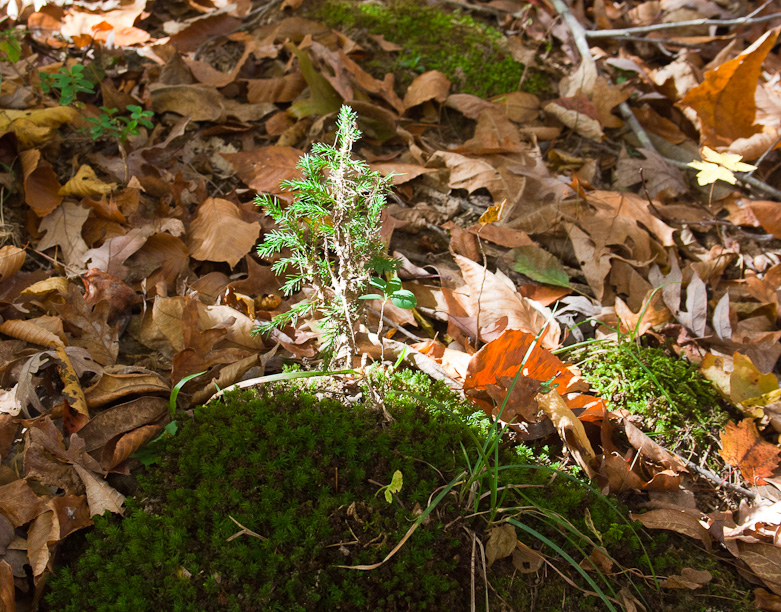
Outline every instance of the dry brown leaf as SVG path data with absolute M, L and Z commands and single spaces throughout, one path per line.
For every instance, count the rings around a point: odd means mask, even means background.
M 676 532 L 687 536 L 702 542 L 709 551 L 711 547 L 711 538 L 707 530 L 700 522 L 697 518 L 686 512 L 668 509 L 659 509 L 640 514 L 631 513 L 630 519 L 640 521 L 646 528 L 653 529 L 664 529 Z
M 79 116 L 79 112 L 76 108 L 64 106 L 58 106 L 34 110 L 13 110 L 5 109 L 0 116 L 0 132 L 12 131 L 16 136 L 20 146 L 20 150 L 31 149 L 48 141 L 62 124 L 70 122 Z
M 40 577 L 49 566 L 52 556 L 51 547 L 59 541 L 60 537 L 57 518 L 52 510 L 48 510 L 37 517 L 29 527 L 27 537 L 27 546 L 28 556 L 34 577 Z
M 546 348 L 558 348 L 561 331 L 558 323 L 554 320 L 550 320 L 526 298 L 519 294 L 509 279 L 503 279 L 475 262 L 456 254 L 455 259 L 468 286 L 468 297 L 471 308 L 469 315 L 476 318 L 479 310 L 480 333 L 503 317 L 507 317 L 507 329 L 514 329 L 536 334 L 547 325 L 547 329 L 541 340 L 541 345 Z
M 596 456 L 581 421 L 575 416 L 557 390 L 554 389 L 547 393 L 540 393 L 535 398 L 538 404 L 545 412 L 556 428 L 562 440 L 566 445 L 578 464 L 591 479 L 597 474 L 592 467 L 592 463 Z
M 781 203 L 772 201 L 750 201 L 745 203 L 765 230 L 777 238 L 781 239 Z
M 11 523 L 15 527 L 23 526 L 45 511 L 45 501 L 35 493 L 25 479 L 18 479 L 0 487 L 0 511 Z
M 11 566 L 4 559 L 0 561 L 0 609 L 4 612 L 15 612 L 15 588 L 13 570 Z
M 90 513 L 90 517 L 101 515 L 107 510 L 113 513 L 123 514 L 125 510 L 121 507 L 126 497 L 120 493 L 103 480 L 98 478 L 92 472 L 75 462 L 73 466 L 84 484 Z
M 512 553 L 512 562 L 515 569 L 522 573 L 533 573 L 539 571 L 542 567 L 544 563 L 544 558 L 541 554 L 519 541 L 516 541 L 516 547 Z
M 753 419 L 745 419 L 736 425 L 730 421 L 721 435 L 722 449 L 718 452 L 728 464 L 739 467 L 744 478 L 752 485 L 759 485 L 766 484 L 765 478 L 770 476 L 781 461 L 781 449 L 775 445 L 764 441 L 760 436 Z
M 150 424 L 134 429 L 114 440 L 105 446 L 101 454 L 101 467 L 107 471 L 112 470 L 123 463 L 148 442 L 161 433 L 164 427 L 162 423 Z
M 442 73 L 436 70 L 432 70 L 420 75 L 413 80 L 405 94 L 403 103 L 406 110 L 407 110 L 428 101 L 434 100 L 442 104 L 446 100 L 451 84 L 450 80 Z
M 0 284 L 15 274 L 25 262 L 26 255 L 24 250 L 12 245 L 7 245 L 0 248 Z
M 297 165 L 303 152 L 291 147 L 270 146 L 258 148 L 248 152 L 222 155 L 233 167 L 241 180 L 249 187 L 258 192 L 280 194 L 280 183 L 287 180 L 300 178 L 301 172 Z
M 512 554 L 516 547 L 517 537 L 516 531 L 513 525 L 505 523 L 505 524 L 491 528 L 489 538 L 485 546 L 485 552 L 489 567 L 498 559 L 506 558 Z
M 33 322 L 29 320 L 15 320 L 11 319 L 0 323 L 0 332 L 11 337 L 42 346 L 51 347 L 56 347 L 63 344 L 63 340 L 52 332 L 37 325 Z
M 64 185 L 58 190 L 58 195 L 63 196 L 91 197 L 96 196 L 107 195 L 117 188 L 117 183 L 107 183 L 100 180 L 91 166 L 85 165 L 80 166 L 76 174 Z
M 41 159 L 41 153 L 36 149 L 23 151 L 20 155 L 25 196 L 25 201 L 38 217 L 45 217 L 53 211 L 61 204 L 63 197 L 59 193 L 60 185 L 52 166 L 46 161 Z
M 781 595 L 781 548 L 772 544 L 761 542 L 750 542 L 738 541 L 739 558 L 746 563 L 755 574 L 777 595 Z
M 56 351 L 59 363 L 58 368 L 63 385 L 63 395 L 71 407 L 82 415 L 88 418 L 89 414 L 86 401 L 83 390 L 80 383 L 79 378 L 63 345 L 56 345 Z
M 680 575 L 672 575 L 661 581 L 660 585 L 666 588 L 683 589 L 695 590 L 708 584 L 712 579 L 712 574 L 706 570 L 696 570 L 688 567 L 682 569 Z
M 52 247 L 58 246 L 65 261 L 68 265 L 79 269 L 83 267 L 85 262 L 85 256 L 89 248 L 81 234 L 82 228 L 90 213 L 88 209 L 71 202 L 66 201 L 40 221 L 40 230 L 46 233 L 37 245 L 38 250 L 44 251 Z
M 163 397 L 153 397 L 145 396 L 112 407 L 108 409 L 97 413 L 79 432 L 79 436 L 84 439 L 86 451 L 91 452 L 101 448 L 112 439 L 134 429 L 157 421 L 164 417 L 168 410 L 168 402 Z
M 233 267 L 254 247 L 260 234 L 260 224 L 256 222 L 250 223 L 245 222 L 238 207 L 230 201 L 219 198 L 207 198 L 198 208 L 196 217 L 191 224 L 189 247 L 191 257 L 200 260 L 226 262 Z
M 599 122 L 596 109 L 590 101 L 582 97 L 575 98 L 561 98 L 549 101 L 543 106 L 544 111 L 583 137 L 599 143 L 605 139 L 605 135 Z

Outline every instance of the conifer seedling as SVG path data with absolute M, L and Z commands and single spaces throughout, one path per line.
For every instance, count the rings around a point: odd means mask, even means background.
M 356 127 L 357 115 L 349 106 L 342 106 L 338 117 L 336 139 L 333 146 L 322 143 L 313 144 L 311 153 L 303 156 L 298 163 L 304 177 L 283 182 L 280 187 L 297 195 L 287 207 L 273 197 L 259 195 L 255 200 L 275 221 L 277 228 L 267 234 L 256 250 L 261 257 L 270 259 L 282 253 L 272 266 L 273 272 L 286 276 L 282 291 L 287 296 L 309 285 L 314 289 L 312 296 L 255 328 L 253 333 L 268 333 L 273 329 L 296 323 L 299 318 L 319 312 L 319 323 L 323 332 L 322 353 L 327 357 L 350 368 L 356 351 L 355 329 L 360 316 L 361 298 L 375 274 L 374 287 L 384 291 L 382 297 L 409 309 L 415 307 L 414 294 L 402 288 L 396 278 L 386 282 L 380 279 L 397 268 L 398 262 L 386 255 L 386 247 L 380 237 L 381 217 L 392 178 L 371 170 L 366 162 L 351 158 L 352 147 L 362 134 Z

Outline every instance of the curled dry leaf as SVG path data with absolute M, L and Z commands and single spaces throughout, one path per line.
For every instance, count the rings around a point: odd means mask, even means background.
M 0 332 L 8 336 L 22 340 L 30 343 L 53 348 L 62 345 L 63 341 L 54 333 L 37 325 L 33 321 L 27 320 L 7 320 L 0 324 Z
M 579 465 L 591 479 L 597 474 L 592 466 L 596 455 L 587 436 L 583 425 L 569 408 L 564 400 L 557 390 L 553 389 L 548 393 L 540 393 L 535 398 L 538 404 L 545 412 L 556 428 L 562 440 L 566 445 Z
M 53 168 L 49 163 L 41 159 L 41 153 L 36 148 L 21 152 L 21 157 L 25 201 L 38 217 L 44 217 L 55 210 L 62 202 L 63 196 L 59 194 L 60 185 Z
M 403 100 L 404 108 L 408 110 L 425 102 L 432 100 L 442 103 L 446 100 L 451 84 L 450 80 L 442 73 L 435 70 L 431 70 L 415 78 L 408 88 Z
M 0 283 L 14 275 L 21 267 L 26 259 L 26 255 L 24 250 L 12 245 L 7 245 L 0 248 Z

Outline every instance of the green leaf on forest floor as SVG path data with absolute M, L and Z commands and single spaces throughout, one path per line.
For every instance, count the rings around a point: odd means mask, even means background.
M 562 287 L 570 287 L 568 276 L 561 263 L 556 257 L 541 248 L 531 245 L 527 245 L 512 249 L 515 260 L 514 269 L 535 281 L 550 285 Z

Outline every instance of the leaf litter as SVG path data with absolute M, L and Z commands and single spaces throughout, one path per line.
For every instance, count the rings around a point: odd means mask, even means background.
M 663 27 L 655 29 L 653 3 L 594 4 L 592 14 L 567 13 L 566 28 L 548 4 L 534 2 L 518 13 L 514 3 L 463 3 L 462 8 L 501 26 L 507 54 L 559 82 L 557 91 L 505 91 L 486 99 L 459 91 L 460 76 L 424 68 L 401 88 L 396 74 L 372 72 L 371 55 L 400 53 L 402 41 L 335 30 L 309 18 L 301 2 L 147 11 L 144 1 L 98 8 L 77 1 L 65 8 L 7 5 L 8 29 L 0 33 L 1 158 L 0 329 L 0 544 L 21 552 L 0 560 L 0 601 L 10 610 L 27 589 L 24 565 L 31 567 L 36 598 L 61 540 L 106 510 L 122 513 L 122 496 L 105 477 L 132 473 L 133 455 L 169 423 L 165 399 L 178 380 L 205 371 L 187 384 L 180 405 L 205 400 L 212 392 L 295 360 L 315 358 L 318 337 L 311 319 L 262 339 L 249 331 L 307 294 L 284 299 L 269 263 L 254 256 L 254 246 L 274 225 L 252 202 L 256 191 L 290 199 L 278 184 L 299 175 L 296 162 L 314 141 L 327 140 L 342 102 L 352 104 L 366 136 L 358 153 L 382 174 L 397 174 L 383 236 L 401 261 L 403 286 L 417 296 L 417 317 L 386 309 L 395 337 L 383 340 L 394 355 L 402 335 L 418 367 L 460 389 L 488 414 L 506 420 L 521 440 L 559 439 L 563 449 L 606 493 L 635 490 L 654 496 L 638 521 L 726 548 L 763 582 L 756 604 L 770 610 L 781 606 L 778 434 L 781 430 L 779 295 L 781 257 L 778 176 L 779 81 L 778 28 L 761 29 L 770 7 L 758 5 L 743 29 L 730 30 L 729 43 L 690 20 L 745 17 L 715 5 L 699 4 L 684 16 L 675 6 L 661 7 Z M 577 367 L 553 354 L 576 340 L 627 336 L 689 358 L 732 408 L 734 419 L 720 433 L 720 473 L 710 471 L 716 458 L 672 454 L 643 432 L 643 423 L 590 390 Z M 154 129 L 138 126 L 126 140 L 86 136 L 87 119 L 116 107 L 122 118 L 133 104 L 154 112 Z M 492 530 L 486 548 L 490 559 L 512 556 L 520 572 L 543 564 L 503 527 Z M 37 73 L 61 74 L 82 63 L 92 86 L 64 105 L 65 90 L 43 94 Z M 718 494 L 718 512 L 691 499 L 676 508 L 676 495 L 705 486 Z M 667 579 L 671 588 L 698 588 L 708 577 L 687 570 Z M 577 18 L 592 48 L 580 57 L 576 28 L 567 18 Z M 517 384 L 511 382 L 538 334 Z M 537 395 L 545 383 L 557 386 L 549 395 Z

